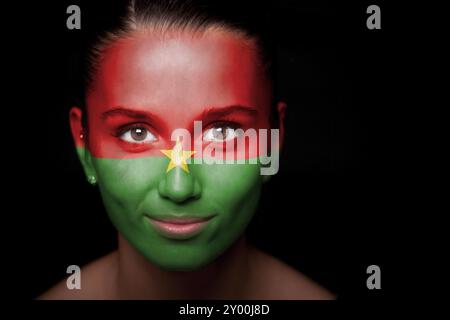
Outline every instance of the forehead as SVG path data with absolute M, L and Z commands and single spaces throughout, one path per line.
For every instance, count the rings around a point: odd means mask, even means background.
M 125 39 L 118 40 L 105 51 L 100 61 L 94 80 L 91 92 L 87 98 L 88 108 L 94 112 L 101 112 L 110 108 L 121 106 L 143 110 L 147 109 L 163 115 L 169 111 L 180 119 L 197 112 L 201 112 L 206 108 L 233 105 L 249 105 L 256 108 L 267 108 L 270 101 L 270 90 L 256 50 L 252 43 L 238 35 L 230 32 L 213 30 L 200 33 L 185 31 L 170 35 L 151 32 L 136 33 Z

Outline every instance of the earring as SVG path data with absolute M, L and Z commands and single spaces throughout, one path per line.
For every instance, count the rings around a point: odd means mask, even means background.
M 88 179 L 87 179 L 90 184 L 92 185 L 96 185 L 97 181 L 96 182 L 96 177 L 94 176 L 88 176 Z
M 81 131 L 80 132 L 79 137 L 81 138 L 79 139 L 84 139 L 84 134 L 83 130 Z

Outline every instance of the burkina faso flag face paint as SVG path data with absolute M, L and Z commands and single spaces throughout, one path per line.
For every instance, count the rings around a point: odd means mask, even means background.
M 135 34 L 131 37 L 117 41 L 104 51 L 86 100 L 87 128 L 80 137 L 82 111 L 76 107 L 71 110 L 72 131 L 86 175 L 96 179 L 108 214 L 117 230 L 148 260 L 164 268 L 176 270 L 192 270 L 211 262 L 241 236 L 256 209 L 265 175 L 261 174 L 262 165 L 259 160 L 264 147 L 250 145 L 250 137 L 242 146 L 237 143 L 242 134 L 254 130 L 257 134 L 257 142 L 262 141 L 259 130 L 270 130 L 269 117 L 271 97 L 270 88 L 259 62 L 256 51 L 242 38 L 229 32 L 209 31 L 194 36 L 187 30 L 162 37 L 151 33 Z M 220 153 L 225 161 L 210 161 Z M 277 141 L 272 139 L 270 147 L 274 150 Z M 229 148 L 231 141 L 237 142 Z

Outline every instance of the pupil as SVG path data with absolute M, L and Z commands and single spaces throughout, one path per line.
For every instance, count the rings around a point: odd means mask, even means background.
M 142 129 L 143 128 L 136 128 L 131 131 L 131 135 L 134 140 L 141 141 L 145 139 L 147 135 L 147 131 Z
M 224 128 L 216 128 L 215 133 L 215 138 L 221 139 L 222 140 L 226 138 L 226 128 L 224 131 Z

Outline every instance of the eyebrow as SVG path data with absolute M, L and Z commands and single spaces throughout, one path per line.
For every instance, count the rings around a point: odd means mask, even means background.
M 104 121 L 111 117 L 118 116 L 126 116 L 131 118 L 140 119 L 149 119 L 153 118 L 155 119 L 159 119 L 157 116 L 149 112 L 147 112 L 135 110 L 128 109 L 120 107 L 117 107 L 110 110 L 103 112 L 101 117 L 102 117 L 103 122 Z
M 125 116 L 133 119 L 142 120 L 149 120 L 154 125 L 161 127 L 161 129 L 166 129 L 164 119 L 148 111 L 134 110 L 121 107 L 116 107 L 102 113 L 101 117 L 103 121 L 116 116 Z M 215 107 L 209 108 L 203 111 L 196 119 L 204 120 L 213 119 L 217 119 L 235 113 L 245 113 L 251 116 L 255 116 L 258 112 L 256 108 L 240 105 L 230 105 L 232 106 L 220 107 Z
M 217 108 L 216 107 L 210 108 L 202 112 L 202 113 L 199 118 L 217 118 L 224 117 L 231 114 L 236 113 L 245 113 L 249 115 L 254 116 L 258 113 L 257 109 L 252 107 L 240 105 L 231 105 L 233 106 L 229 106 Z
M 157 129 L 164 131 L 168 130 L 167 129 L 164 120 L 160 117 L 156 115 L 151 112 L 147 111 L 136 110 L 124 108 L 119 106 L 109 110 L 102 113 L 101 117 L 103 121 L 106 121 L 110 118 L 117 116 L 124 116 L 132 119 L 144 121 L 145 119 L 152 126 Z

